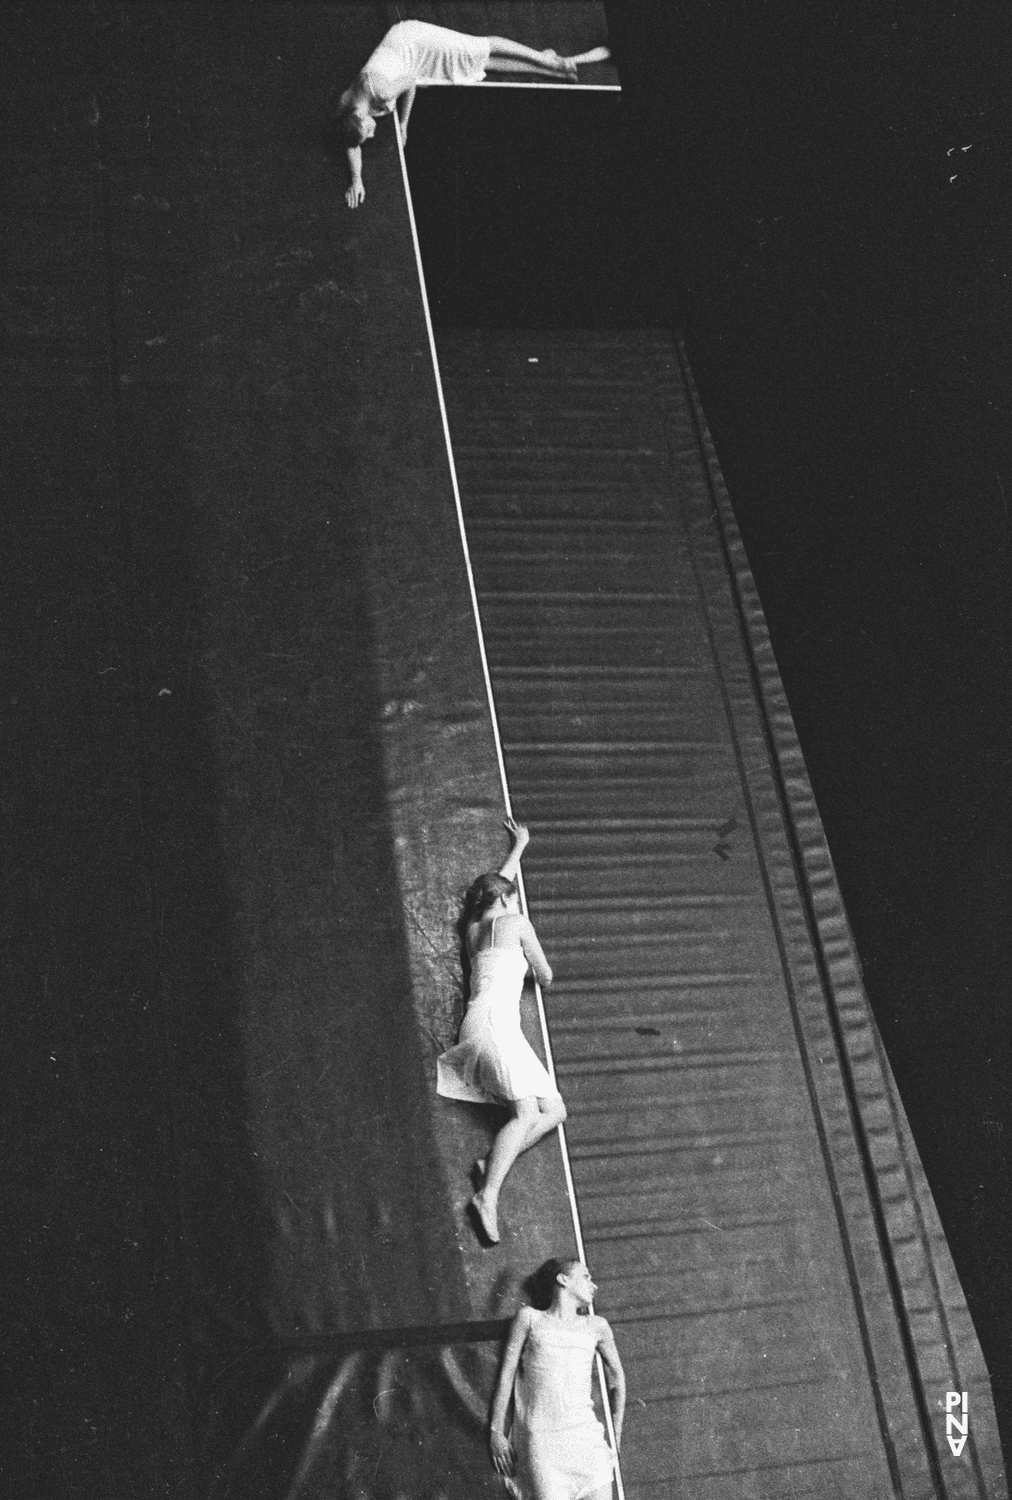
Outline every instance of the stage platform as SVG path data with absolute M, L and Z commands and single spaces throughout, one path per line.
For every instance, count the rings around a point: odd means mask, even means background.
M 13 1099 L 22 1152 L 8 1189 L 25 1230 L 24 1275 L 42 1243 L 62 1245 L 49 1283 L 12 1311 L 13 1340 L 26 1374 L 13 1407 L 27 1434 L 17 1493 L 41 1498 L 53 1473 L 67 1496 L 466 1497 L 503 1493 L 487 1459 L 485 1424 L 504 1327 L 540 1261 L 585 1247 L 626 1365 L 631 1395 L 620 1475 L 631 1497 L 1000 1497 L 1005 1489 L 986 1372 L 874 1025 L 747 566 L 681 349 L 666 331 L 433 330 L 427 316 L 403 156 L 389 127 L 367 156 L 367 204 L 352 215 L 318 125 L 335 76 L 366 55 L 391 19 L 389 6 L 48 7 L 23 20 L 12 132 L 15 213 L 30 229 L 8 260 L 9 556 L 16 559 L 3 624 L 20 712 L 5 755 L 18 885 L 8 981 L 21 999 L 12 1055 L 28 1060 Z M 558 978 L 544 1005 L 525 995 L 527 1034 L 556 1069 L 571 1114 L 566 1133 L 521 1159 L 502 1196 L 503 1244 L 482 1249 L 466 1214 L 470 1167 L 499 1122 L 434 1095 L 435 1055 L 453 1041 L 464 1001 L 455 921 L 469 880 L 502 858 L 505 799 L 532 828 L 527 897 Z M 592 6 L 528 7 L 471 7 L 535 46 L 595 19 Z M 944 1395 L 968 1390 L 974 1437 L 958 1460 L 945 1443 Z M 54 1450 L 38 1407 L 55 1399 L 76 1414 Z M 479 29 L 466 6 L 431 6 L 432 19 Z

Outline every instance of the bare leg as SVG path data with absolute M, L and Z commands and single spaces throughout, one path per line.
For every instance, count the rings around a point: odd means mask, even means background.
M 503 1182 L 518 1156 L 524 1148 L 532 1125 L 536 1125 L 540 1117 L 537 1099 L 532 1096 L 515 1102 L 515 1115 L 501 1129 L 497 1135 L 488 1159 L 484 1183 L 471 1202 L 489 1239 L 496 1244 L 499 1240 L 497 1217 L 498 1196 Z
M 564 59 L 566 62 L 577 66 L 608 61 L 612 56 L 610 47 L 602 45 L 580 54 L 572 55 Z M 587 1500 L 596 1500 L 593 1496 Z
M 518 1155 L 526 1151 L 544 1136 L 564 1122 L 568 1115 L 564 1105 L 560 1099 L 538 1098 L 538 1114 L 531 1118 L 528 1133 L 522 1144 Z M 488 1158 L 480 1157 L 475 1160 L 473 1172 L 478 1181 L 484 1185 L 487 1170 Z
M 471 1202 L 489 1239 L 496 1244 L 499 1240 L 497 1213 L 498 1197 L 503 1183 L 518 1156 L 562 1123 L 566 1117 L 566 1111 L 561 1099 L 532 1097 L 516 1101 L 514 1117 L 498 1133 L 487 1161 L 479 1159 L 476 1166 L 483 1175 L 482 1187 L 472 1196 Z
M 490 57 L 488 66 L 497 71 L 535 72 L 546 76 L 559 77 L 572 80 L 576 78 L 576 64 L 567 59 L 563 59 L 553 50 L 538 51 L 507 38 L 494 36 L 487 38 L 490 48 Z
M 542 1138 L 563 1123 L 567 1117 L 566 1109 L 561 1099 L 553 1098 L 539 1098 L 537 1102 L 539 1111 L 537 1117 L 531 1121 L 528 1135 L 521 1148 L 522 1152 L 527 1150 Z
M 499 59 L 492 57 L 487 65 L 490 70 L 499 73 L 505 73 L 513 75 L 528 74 L 540 77 L 550 77 L 562 81 L 573 82 L 575 75 L 565 74 L 556 67 L 548 68 L 540 63 L 533 63 L 518 59 L 505 58 Z

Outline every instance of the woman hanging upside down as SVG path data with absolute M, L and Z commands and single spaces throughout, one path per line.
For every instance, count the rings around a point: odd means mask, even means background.
M 563 1122 L 567 1114 L 557 1087 L 521 1032 L 520 997 L 529 965 L 542 988 L 552 984 L 552 973 L 530 921 L 520 913 L 515 877 L 530 834 L 511 818 L 505 821 L 513 846 L 499 873 L 482 874 L 467 891 L 461 927 L 471 966 L 470 997 L 457 1044 L 437 1060 L 437 1092 L 445 1097 L 476 1103 L 507 1104 L 514 1116 L 500 1129 L 486 1163 L 477 1163 L 482 1182 L 470 1203 L 491 1243 L 499 1242 L 497 1211 L 499 1191 L 517 1156 Z
M 579 1260 L 552 1260 L 540 1269 L 539 1279 L 551 1279 L 551 1301 L 546 1311 L 524 1306 L 515 1316 L 508 1336 L 492 1406 L 489 1441 L 493 1463 L 500 1476 L 517 1482 L 509 1487 L 524 1500 L 611 1500 L 614 1457 L 593 1408 L 591 1380 L 595 1354 L 600 1353 L 607 1375 L 617 1451 L 621 1438 L 626 1394 L 625 1377 L 610 1326 L 604 1318 L 588 1313 L 596 1288 L 585 1265 Z M 510 1394 L 515 1395 L 515 1414 L 509 1438 L 505 1431 Z
M 503 37 L 470 35 L 417 20 L 399 22 L 388 31 L 351 86 L 340 95 L 331 117 L 345 144 L 351 181 L 344 200 L 353 209 L 364 200 L 361 145 L 375 135 L 377 118 L 393 113 L 396 108 L 404 142 L 417 86 L 435 83 L 462 84 L 481 82 L 488 67 L 500 72 L 531 73 L 574 82 L 579 64 L 606 60 L 611 54 L 606 46 L 566 58 L 550 49 L 541 52 Z

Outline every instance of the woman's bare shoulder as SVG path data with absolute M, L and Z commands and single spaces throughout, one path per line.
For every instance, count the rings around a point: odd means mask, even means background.
M 497 919 L 497 931 L 522 932 L 531 929 L 531 924 L 528 918 L 520 913 L 506 913 Z
M 597 1340 L 599 1345 L 614 1346 L 614 1335 L 610 1325 L 606 1318 L 598 1314 L 591 1314 L 590 1319 L 592 1330 Z
M 511 913 L 507 913 L 494 918 L 494 938 L 493 934 L 493 920 L 487 917 L 481 918 L 469 924 L 465 932 L 465 941 L 469 952 L 474 955 L 493 945 L 497 947 L 510 946 L 514 941 L 518 943 L 522 940 L 523 928 L 515 925 L 526 920 Z
M 532 939 L 536 940 L 536 935 L 532 924 L 527 916 L 519 913 L 510 913 L 497 920 L 497 943 L 504 940 L 509 944 L 524 947 Z
M 529 1304 L 522 1304 L 515 1314 L 511 1324 L 511 1331 L 514 1335 L 527 1334 L 532 1326 L 535 1316 L 535 1310 Z

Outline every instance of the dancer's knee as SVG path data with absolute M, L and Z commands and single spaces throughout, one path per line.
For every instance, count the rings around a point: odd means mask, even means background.
M 516 1118 L 522 1120 L 526 1123 L 530 1123 L 537 1118 L 539 1111 L 538 1099 L 532 1096 L 516 1100 L 514 1104 Z

